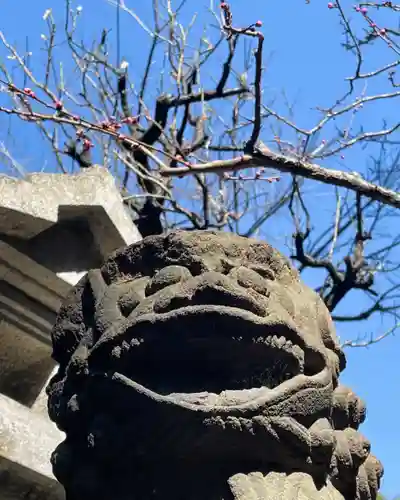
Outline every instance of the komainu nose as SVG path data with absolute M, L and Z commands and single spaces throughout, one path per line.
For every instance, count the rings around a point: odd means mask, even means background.
M 159 313 L 164 313 L 185 307 L 204 305 L 237 308 L 248 311 L 259 316 L 265 316 L 266 312 L 266 306 L 261 300 L 257 300 L 236 283 L 230 278 L 219 273 L 213 272 L 208 272 L 187 281 L 172 293 L 161 294 L 156 300 L 154 304 L 154 312 Z

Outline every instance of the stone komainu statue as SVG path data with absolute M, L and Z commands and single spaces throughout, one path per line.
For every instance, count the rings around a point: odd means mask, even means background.
M 68 500 L 132 500 L 159 499 L 190 500 L 264 499 L 375 500 L 383 470 L 380 463 L 370 452 L 370 444 L 357 430 L 365 415 L 364 403 L 350 390 L 338 384 L 338 375 L 345 366 L 345 357 L 339 346 L 330 316 L 321 299 L 300 281 L 298 274 L 284 258 L 268 244 L 226 233 L 192 231 L 151 237 L 117 252 L 107 260 L 100 270 L 91 270 L 72 291 L 62 307 L 52 333 L 53 355 L 61 367 L 48 386 L 50 417 L 67 436 L 52 455 L 54 474 L 65 487 Z

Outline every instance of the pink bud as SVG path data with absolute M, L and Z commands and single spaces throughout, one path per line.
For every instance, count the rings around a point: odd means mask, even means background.
M 258 27 L 261 27 L 263 23 L 261 22 L 263 21 L 259 20 L 254 24 Z
M 387 34 L 386 33 L 386 29 L 384 28 L 383 28 L 380 30 L 380 34 L 383 35 Z
M 138 121 L 138 117 L 129 116 L 123 119 L 122 118 L 122 123 L 131 124 L 136 124 Z
M 361 8 L 361 13 L 365 15 L 367 14 L 368 10 L 366 7 L 362 7 L 364 8 Z
M 90 148 L 94 147 L 93 143 L 88 139 L 85 138 L 83 142 L 83 149 L 84 151 L 88 151 Z
M 328 8 L 331 9 L 333 9 L 335 7 L 334 3 L 330 2 L 328 4 Z
M 36 98 L 36 94 L 29 88 L 28 89 L 27 87 L 23 89 L 24 93 L 28 95 L 28 96 L 32 98 Z

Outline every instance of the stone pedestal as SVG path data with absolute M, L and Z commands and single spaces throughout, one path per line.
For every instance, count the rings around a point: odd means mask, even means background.
M 65 437 L 48 418 L 45 386 L 57 367 L 51 356 L 50 332 L 61 304 L 68 292 L 90 268 L 99 266 L 107 256 L 118 248 L 139 240 L 140 235 L 127 213 L 112 176 L 102 167 L 94 167 L 75 175 L 51 174 L 33 174 L 22 181 L 0 176 L 0 483 L 0 500 L 22 499 L 61 499 L 65 495 L 51 472 L 50 454 Z

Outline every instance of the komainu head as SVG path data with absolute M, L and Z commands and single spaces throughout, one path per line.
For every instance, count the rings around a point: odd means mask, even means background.
M 300 281 L 298 274 L 284 257 L 266 243 L 219 232 L 182 231 L 151 237 L 117 252 L 98 270 L 92 270 L 74 289 L 62 307 L 53 330 L 53 356 L 61 367 L 48 388 L 50 416 L 68 436 L 53 457 L 54 469 L 61 482 L 68 483 L 76 472 L 76 458 L 80 456 L 87 477 L 101 464 L 113 470 L 123 456 L 123 467 L 140 467 L 139 463 L 166 460 L 169 464 L 195 461 L 200 464 L 225 463 L 232 474 L 260 468 L 266 471 L 285 472 L 298 471 L 310 473 L 320 482 L 329 477 L 340 491 L 348 488 L 353 474 L 354 498 L 373 498 L 382 471 L 378 462 L 363 472 L 366 463 L 371 460 L 368 443 L 363 437 L 355 450 L 354 435 L 365 416 L 364 406 L 356 396 L 338 386 L 338 377 L 345 364 L 345 357 L 339 346 L 329 313 L 319 296 Z M 358 488 L 356 478 L 360 473 L 367 477 L 365 487 Z M 339 458 L 349 453 L 349 464 L 342 465 Z

